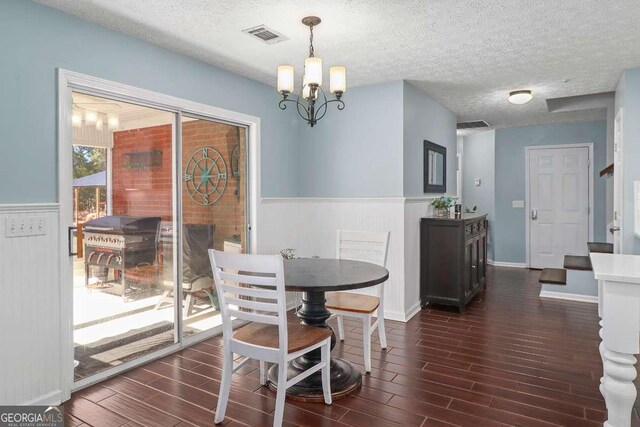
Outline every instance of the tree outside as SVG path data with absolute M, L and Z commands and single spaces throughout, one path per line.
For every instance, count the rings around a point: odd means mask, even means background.
M 105 148 L 73 145 L 73 179 L 86 177 L 106 170 L 107 167 L 106 162 L 107 153 Z M 78 187 L 74 193 L 74 197 L 77 197 L 77 212 L 75 217 L 81 222 L 97 217 L 103 216 L 106 209 L 106 188 L 102 187 Z M 99 211 L 96 211 L 96 197 L 97 193 L 99 198 Z

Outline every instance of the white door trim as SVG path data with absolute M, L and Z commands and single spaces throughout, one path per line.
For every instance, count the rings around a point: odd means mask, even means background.
M 614 165 L 613 174 L 614 186 L 613 190 L 614 194 L 614 217 L 612 222 L 612 226 L 618 226 L 619 230 L 612 237 L 614 245 L 614 253 L 624 253 L 624 196 L 624 127 L 624 109 L 620 108 L 614 120 Z
M 530 212 L 529 165 L 530 153 L 535 150 L 576 148 L 588 148 L 589 152 L 589 169 L 588 173 L 589 199 L 588 223 L 589 227 L 588 237 L 590 241 L 593 241 L 594 229 L 594 152 L 593 143 L 576 143 L 572 144 L 543 145 L 535 146 L 525 146 L 525 210 L 524 210 L 526 230 L 526 267 L 530 268 L 530 223 L 529 218 Z
M 247 221 L 250 227 L 247 232 L 250 252 L 255 253 L 257 249 L 257 218 L 258 206 L 261 194 L 260 183 L 260 118 L 253 116 L 175 97 L 62 69 L 57 69 L 58 149 L 58 199 L 60 211 L 59 218 L 60 240 L 59 244 L 60 260 L 59 284 L 60 290 L 61 375 L 62 401 L 68 400 L 74 387 L 73 364 L 73 295 L 71 286 L 72 270 L 69 263 L 67 231 L 68 222 L 72 215 L 72 193 L 68 189 L 72 188 L 72 157 L 68 142 L 73 138 L 71 121 L 72 109 L 72 89 L 100 96 L 104 96 L 168 111 L 176 113 L 186 113 L 247 127 L 248 147 L 248 185 L 250 194 Z M 182 347 L 220 333 L 220 327 L 200 334 L 195 338 L 183 338 Z M 102 380 L 116 371 L 111 371 L 94 376 L 96 381 Z M 149 360 L 165 354 L 161 351 L 147 356 Z M 165 350 L 172 351 L 181 347 L 178 343 Z M 123 369 L 131 367 L 127 364 Z

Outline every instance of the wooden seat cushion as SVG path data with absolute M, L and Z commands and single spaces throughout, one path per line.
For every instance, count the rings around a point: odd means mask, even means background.
M 288 353 L 293 353 L 302 350 L 320 342 L 331 336 L 332 332 L 331 329 L 327 329 L 309 326 L 293 323 L 287 323 L 288 337 Z M 234 335 L 234 339 L 255 345 L 277 349 L 279 346 L 279 335 L 277 326 L 257 323 L 250 323 L 235 331 Z
M 326 294 L 326 308 L 336 310 L 347 311 L 357 313 L 371 313 L 377 309 L 380 303 L 380 298 L 372 296 L 356 294 L 344 292 L 332 292 Z

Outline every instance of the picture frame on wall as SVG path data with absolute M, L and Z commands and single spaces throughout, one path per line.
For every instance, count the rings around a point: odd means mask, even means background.
M 424 140 L 423 145 L 424 158 L 423 162 L 423 181 L 424 193 L 446 193 L 446 163 L 447 151 L 446 147 L 439 145 L 427 140 Z

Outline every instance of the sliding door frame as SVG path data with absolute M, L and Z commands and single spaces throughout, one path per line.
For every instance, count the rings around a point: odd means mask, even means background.
M 180 178 L 181 164 L 181 135 L 182 115 L 195 116 L 246 128 L 247 177 L 246 182 L 248 192 L 247 197 L 246 219 L 247 253 L 257 253 L 257 213 L 260 197 L 260 118 L 183 99 L 62 69 L 57 69 L 58 123 L 58 183 L 60 254 L 59 264 L 60 314 L 61 342 L 60 366 L 62 401 L 69 400 L 72 391 L 83 388 L 139 365 L 175 352 L 183 348 L 221 333 L 220 326 L 185 338 L 182 333 L 182 304 L 174 304 L 176 322 L 174 327 L 176 342 L 165 348 L 74 383 L 73 306 L 73 293 L 71 285 L 73 273 L 68 253 L 67 230 L 72 213 L 72 195 L 69 190 L 72 186 L 72 153 L 69 148 L 72 144 L 72 91 L 127 102 L 174 113 L 173 142 L 173 176 L 175 187 L 173 193 L 173 203 L 174 223 L 181 225 L 182 206 Z M 174 252 L 174 279 L 182 261 L 178 250 Z M 176 299 L 182 301 L 182 287 L 178 283 Z M 176 230 L 176 241 L 180 242 L 181 235 L 179 225 Z

